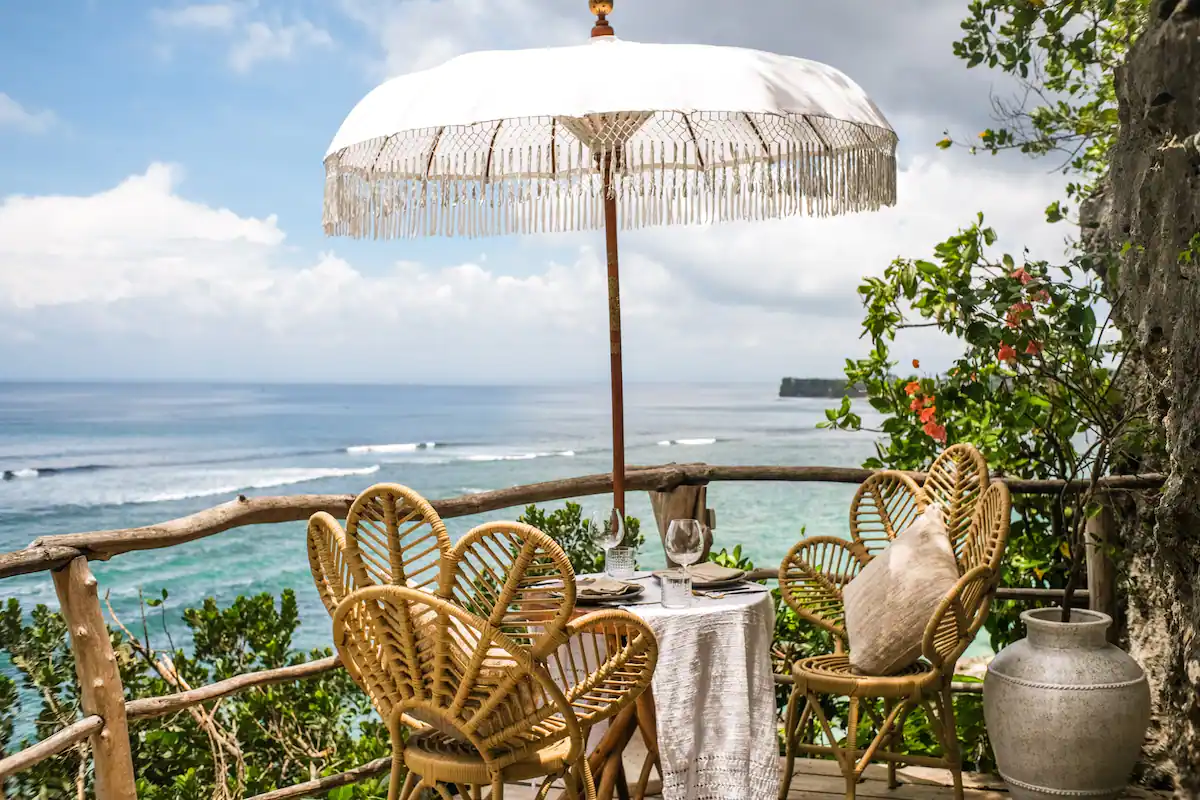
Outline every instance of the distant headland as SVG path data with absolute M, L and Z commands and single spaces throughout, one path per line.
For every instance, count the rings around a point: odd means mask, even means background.
M 844 396 L 848 396 L 853 398 L 866 396 L 866 392 L 864 387 L 860 385 L 850 385 L 843 379 L 796 378 L 785 377 L 782 381 L 779 392 L 779 397 L 804 398 L 840 398 Z

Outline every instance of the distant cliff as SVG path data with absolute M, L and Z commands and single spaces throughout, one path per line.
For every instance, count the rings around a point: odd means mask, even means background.
M 845 380 L 839 379 L 795 378 L 788 377 L 782 380 L 779 392 L 779 397 L 824 398 L 840 398 L 847 395 L 851 397 L 862 397 L 866 394 L 865 389 L 860 385 L 849 387 Z

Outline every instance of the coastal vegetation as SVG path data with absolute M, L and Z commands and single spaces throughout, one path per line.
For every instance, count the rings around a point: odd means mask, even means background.
M 372 711 L 368 700 L 344 670 L 332 670 L 307 679 L 257 688 L 184 712 L 131 723 L 130 735 L 139 798 L 146 800 L 232 800 L 349 769 L 391 753 L 385 726 Z M 130 699 L 178 692 L 256 670 L 290 666 L 332 656 L 330 649 L 302 653 L 291 644 L 300 621 L 294 591 L 238 598 L 223 608 L 210 597 L 199 608 L 173 609 L 165 588 L 157 597 L 144 598 L 137 620 L 118 619 L 108 608 L 110 634 L 122 682 Z M 43 739 L 79 717 L 79 700 L 75 667 L 62 615 L 40 604 L 27 616 L 13 598 L 0 611 L 0 662 L 7 660 L 18 671 L 19 683 L 0 674 L 0 755 L 25 746 L 13 740 L 17 719 L 33 721 L 32 740 Z M 91 794 L 90 756 L 87 741 L 10 778 L 5 789 L 10 800 L 74 800 Z M 330 800 L 361 800 L 386 797 L 386 780 L 369 780 L 331 792 Z M 189 646 L 175 642 L 175 620 L 181 617 Z

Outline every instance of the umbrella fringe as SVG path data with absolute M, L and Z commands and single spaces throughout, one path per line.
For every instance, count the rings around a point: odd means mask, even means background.
M 407 132 L 350 146 L 327 157 L 323 221 L 327 235 L 383 239 L 441 236 L 468 237 L 595 230 L 604 227 L 604 171 L 611 173 L 621 229 L 808 216 L 829 216 L 876 209 L 896 203 L 896 136 L 891 130 L 823 118 L 708 114 L 699 120 L 676 114 L 686 124 L 673 127 L 674 136 L 655 136 L 644 116 L 630 115 L 624 131 L 607 127 L 608 142 L 598 135 L 589 146 L 563 129 L 582 135 L 588 128 L 579 120 L 524 120 Z M 724 125 L 717 133 L 732 133 L 722 140 L 713 135 L 715 125 Z

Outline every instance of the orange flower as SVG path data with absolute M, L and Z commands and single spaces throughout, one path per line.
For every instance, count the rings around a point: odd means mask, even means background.
M 920 363 L 918 359 L 913 359 L 912 361 L 912 365 L 914 369 L 919 369 L 920 367 Z
M 1024 352 L 1029 355 L 1036 355 L 1040 353 L 1042 349 L 1041 343 L 1031 340 L 1028 344 Z
M 1001 361 L 1012 362 L 1016 362 L 1017 354 L 1013 347 L 1007 344 L 1002 344 L 997 354 L 997 359 Z
M 924 425 L 923 429 L 926 434 L 939 443 L 946 443 L 946 430 L 944 425 L 941 425 L 931 420 Z
M 918 396 L 914 396 L 910 404 L 910 410 L 917 411 L 921 409 L 923 405 L 922 399 Z
M 927 406 L 933 406 L 937 400 L 931 396 L 926 398 L 924 404 Z
M 1013 306 L 1008 310 L 1006 323 L 1009 328 L 1017 328 L 1022 319 L 1032 311 L 1032 304 L 1025 302 L 1013 304 Z
M 919 418 L 922 423 L 928 423 L 934 420 L 936 412 L 936 407 L 930 406 L 921 411 Z
M 1022 285 L 1026 285 L 1034 279 L 1033 275 L 1027 272 L 1023 267 L 1019 267 L 1011 273 L 1011 277 L 1020 281 Z
M 920 386 L 919 382 L 915 381 L 911 381 L 906 385 L 905 390 L 906 394 L 913 395 L 920 390 Z
M 1051 301 L 1050 295 L 1046 289 L 1042 289 L 1030 295 L 1031 299 L 1035 302 L 1047 304 Z

